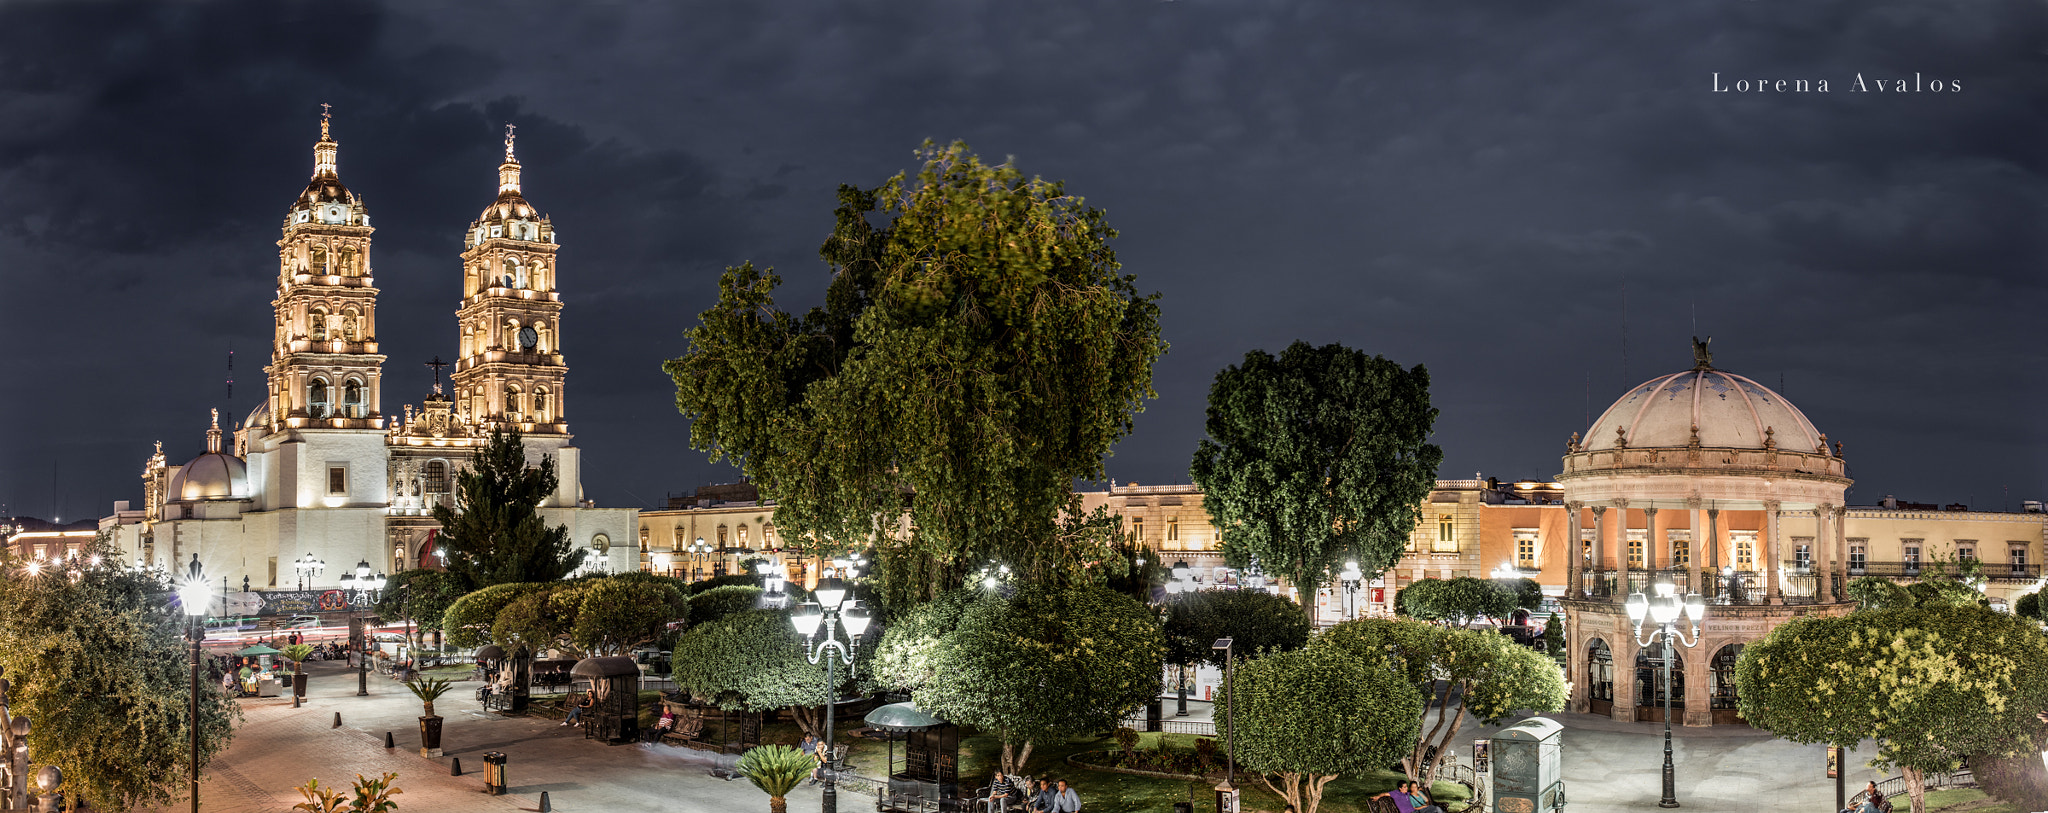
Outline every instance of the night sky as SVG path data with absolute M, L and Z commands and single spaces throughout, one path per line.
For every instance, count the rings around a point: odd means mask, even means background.
M 692 450 L 661 365 L 714 297 L 720 269 L 749 260 L 779 268 L 790 308 L 810 307 L 828 280 L 818 256 L 840 183 L 873 186 L 913 164 L 920 141 L 963 139 L 984 156 L 1057 180 L 1106 211 L 1124 267 L 1161 300 L 1169 352 L 1154 369 L 1158 395 L 1106 466 L 1119 482 L 1185 483 L 1211 377 L 1250 349 L 1335 341 L 1431 369 L 1445 476 L 1551 477 L 1568 438 L 1634 383 L 1691 366 L 1689 335 L 1713 335 L 1717 364 L 1782 391 L 1847 452 L 1857 505 L 1888 495 L 1993 508 L 2048 496 L 2042 411 L 2048 227 L 2048 5 L 1994 0 L 1436 3 L 888 0 L 868 3 L 300 4 L 250 3 L 0 3 L 0 426 L 0 497 L 5 512 L 79 519 L 141 497 L 140 468 L 159 438 L 175 464 L 201 452 L 209 407 L 242 418 L 262 399 L 280 221 L 310 173 L 321 102 L 332 102 L 341 176 L 372 213 L 387 416 L 429 391 L 428 358 L 453 359 L 463 230 L 493 198 L 503 124 L 517 123 L 526 196 L 559 227 L 569 423 L 585 453 L 585 493 L 601 505 L 657 507 L 665 495 L 737 476 Z

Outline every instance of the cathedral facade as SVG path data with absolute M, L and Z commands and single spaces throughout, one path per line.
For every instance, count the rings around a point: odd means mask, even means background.
M 433 565 L 434 506 L 455 507 L 456 474 L 494 428 L 520 430 L 530 465 L 552 459 L 560 484 L 539 508 L 547 524 L 566 526 L 592 569 L 621 570 L 637 566 L 635 509 L 600 509 L 581 497 L 580 454 L 568 429 L 554 225 L 523 198 L 513 140 L 508 130 L 496 198 L 462 236 L 463 295 L 457 311 L 457 357 L 451 365 L 434 358 L 435 388 L 421 403 L 386 412 L 381 385 L 385 356 L 378 344 L 371 221 L 363 199 L 341 183 L 329 120 L 323 116 L 312 178 L 285 215 L 278 250 L 273 340 L 264 401 L 229 436 L 216 413 L 206 435 L 206 452 L 181 465 L 169 465 L 161 443 L 143 468 L 144 507 L 136 521 L 109 523 L 126 562 L 177 569 L 196 557 L 209 577 L 254 590 L 303 586 L 316 592 L 333 587 L 361 561 L 382 573 Z M 325 564 L 317 574 L 301 574 L 293 565 L 314 559 Z M 453 397 L 443 392 L 440 369 L 451 366 Z

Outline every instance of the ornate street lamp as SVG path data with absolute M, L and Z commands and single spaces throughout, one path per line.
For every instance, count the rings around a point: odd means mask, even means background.
M 791 612 L 792 623 L 804 640 L 801 645 L 808 661 L 815 666 L 822 660 L 826 667 L 825 696 L 824 783 L 820 813 L 836 813 L 836 771 L 831 759 L 837 693 L 835 658 L 851 667 L 861 639 L 871 620 L 870 612 L 857 601 L 848 600 L 849 584 L 838 576 L 829 576 L 820 580 L 814 593 L 818 601 L 804 603 Z M 846 640 L 843 644 L 833 633 L 842 622 L 846 631 Z
M 1223 651 L 1225 662 L 1225 696 L 1229 702 L 1226 708 L 1226 778 L 1223 784 L 1216 787 L 1218 810 L 1237 811 L 1239 791 L 1234 787 L 1234 708 L 1237 703 L 1234 693 L 1234 675 L 1232 651 L 1234 643 L 1233 638 L 1225 637 L 1215 641 L 1211 649 Z
M 351 591 L 351 620 L 361 620 L 359 609 L 365 602 L 363 596 L 364 592 L 381 590 L 387 583 L 387 577 L 381 573 L 374 573 L 367 560 L 361 560 L 352 574 L 344 574 L 340 580 L 343 587 Z M 367 663 L 370 656 L 368 644 L 372 637 L 364 624 L 358 622 L 355 626 L 358 637 L 356 644 L 359 669 L 359 688 L 357 696 L 367 696 Z
M 702 580 L 702 563 L 705 556 L 713 549 L 701 535 L 693 544 L 684 549 L 692 555 L 692 574 L 691 581 Z
M 308 552 L 293 564 L 294 569 L 300 577 L 300 590 L 309 589 L 312 578 L 324 571 L 325 563 Z
M 655 572 L 661 575 L 669 575 L 671 560 L 671 553 L 664 551 L 660 551 L 653 554 L 652 558 L 652 562 Z
M 1339 574 L 1340 584 L 1345 593 L 1345 620 L 1357 619 L 1356 594 L 1363 582 L 1363 574 L 1356 560 L 1346 561 L 1343 569 Z
M 210 595 L 203 573 L 203 569 L 195 552 L 188 569 L 188 576 L 178 591 L 182 611 L 188 620 L 188 637 L 190 644 L 190 792 L 192 813 L 200 813 L 199 792 L 199 674 L 203 629 L 200 623 L 207 611 Z
M 764 591 L 761 596 L 762 605 L 769 608 L 780 608 L 785 606 L 788 596 L 782 591 L 786 578 L 785 568 L 776 560 L 763 560 L 756 565 L 757 574 L 762 578 Z
M 1267 578 L 1259 563 L 1258 557 L 1254 555 L 1245 571 L 1243 572 L 1241 582 L 1243 587 L 1257 591 L 1262 591 L 1266 588 Z
M 1705 604 L 1699 593 L 1691 593 L 1681 599 L 1674 585 L 1660 581 L 1653 586 L 1656 596 L 1648 597 L 1641 592 L 1631 593 L 1626 600 L 1626 611 L 1634 626 L 1634 633 L 1639 646 L 1646 647 L 1661 640 L 1663 647 L 1664 732 L 1663 795 L 1657 806 L 1664 808 L 1675 808 L 1681 806 L 1675 795 L 1675 779 L 1671 735 L 1671 667 L 1674 640 L 1688 648 L 1696 647 L 1700 641 L 1700 621 L 1704 620 Z M 1690 614 L 1691 629 L 1690 638 L 1678 627 Z M 1653 626 L 1648 638 L 1642 635 L 1646 618 Z

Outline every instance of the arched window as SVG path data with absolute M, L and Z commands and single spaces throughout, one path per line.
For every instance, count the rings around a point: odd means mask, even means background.
M 313 274 L 318 275 L 325 275 L 330 273 L 328 266 L 328 254 L 326 248 L 321 245 L 314 245 L 310 253 L 310 267 Z
M 485 397 L 481 388 L 472 388 L 469 400 L 470 406 L 469 415 L 472 420 L 481 420 L 487 414 Z
M 1596 638 L 1588 644 L 1587 665 L 1587 696 L 1590 702 L 1589 713 L 1600 714 L 1610 714 L 1613 697 L 1613 662 L 1611 650 L 1603 640 Z
M 309 387 L 308 408 L 312 418 L 324 418 L 329 417 L 331 401 L 328 383 L 323 379 L 316 378 L 311 383 Z
M 526 287 L 527 271 L 517 258 L 507 258 L 505 264 L 504 287 L 517 289 Z
M 504 393 L 505 406 L 504 411 L 508 420 L 516 422 L 520 420 L 523 410 L 522 393 L 517 384 L 507 384 Z
M 549 283 L 547 278 L 548 268 L 544 263 L 535 263 L 532 269 L 530 282 L 533 289 L 541 291 L 549 290 Z
M 349 307 L 344 310 L 342 323 L 343 333 L 342 337 L 345 341 L 354 342 L 361 341 L 361 327 L 362 323 L 360 314 L 356 308 Z
M 1661 645 L 1639 649 L 1636 659 L 1637 708 L 1648 710 L 1654 709 L 1646 719 L 1640 712 L 1636 719 L 1660 720 L 1667 693 L 1671 706 L 1674 711 L 1685 708 L 1683 659 L 1676 649 L 1672 649 L 1668 686 L 1665 682 L 1664 658 L 1665 648 Z
M 327 321 L 327 312 L 325 308 L 317 307 L 309 311 L 308 322 L 308 336 L 315 341 L 324 341 L 328 340 Z
M 359 274 L 357 267 L 358 255 L 353 247 L 342 248 L 339 254 L 339 259 L 337 265 L 337 273 L 346 276 L 355 276 Z
M 342 389 L 342 416 L 349 418 L 359 418 L 364 416 L 363 405 L 363 387 L 361 382 L 352 379 L 345 382 Z
M 535 422 L 544 423 L 552 422 L 552 414 L 549 391 L 544 387 L 537 387 L 533 395 L 533 410 Z
M 469 331 L 465 329 L 460 336 L 460 356 L 465 358 L 473 355 L 473 334 Z

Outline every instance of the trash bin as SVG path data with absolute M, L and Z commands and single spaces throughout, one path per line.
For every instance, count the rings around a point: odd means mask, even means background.
M 488 795 L 502 795 L 507 793 L 506 779 L 505 775 L 506 755 L 502 752 L 488 752 L 484 755 L 485 769 L 486 791 Z

